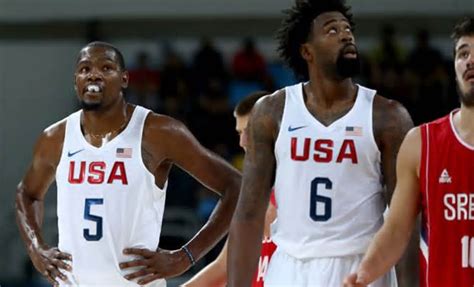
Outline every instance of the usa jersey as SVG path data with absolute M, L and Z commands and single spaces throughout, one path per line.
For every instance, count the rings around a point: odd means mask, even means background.
M 421 286 L 439 287 L 454 286 L 474 287 L 474 179 L 473 175 L 474 167 L 474 147 L 467 144 L 456 133 L 453 122 L 454 111 L 449 115 L 436 121 L 421 126 L 422 152 L 420 167 L 420 185 L 422 196 L 422 223 L 420 245 Z
M 78 285 L 125 286 L 139 286 L 134 282 L 126 280 L 123 276 L 133 272 L 133 269 L 119 270 L 119 263 L 136 259 L 131 256 L 125 256 L 122 251 L 126 248 L 146 248 L 154 251 L 158 247 L 164 208 L 166 184 L 162 190 L 155 185 L 154 177 L 144 165 L 141 151 L 144 123 L 149 111 L 137 105 L 126 128 L 112 140 L 101 147 L 96 147 L 87 142 L 82 133 L 80 124 L 81 110 L 67 117 L 65 136 L 61 158 L 56 172 L 57 192 L 57 209 L 59 236 L 59 250 L 72 254 L 72 274 L 68 274 L 69 284 Z M 162 286 L 165 280 L 158 280 L 148 286 Z
M 278 218 L 272 226 L 272 238 L 279 249 L 298 259 L 322 257 L 333 257 L 360 254 L 364 253 L 375 233 L 382 225 L 385 206 L 382 190 L 381 157 L 373 133 L 373 102 L 376 91 L 359 86 L 355 102 L 349 112 L 328 126 L 325 126 L 312 116 L 305 104 L 303 94 L 303 83 L 285 88 L 285 104 L 279 132 L 275 145 L 276 167 L 275 194 L 278 205 Z

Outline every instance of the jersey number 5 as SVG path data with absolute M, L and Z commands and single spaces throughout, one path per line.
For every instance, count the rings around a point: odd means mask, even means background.
M 83 229 L 83 234 L 84 238 L 88 241 L 97 241 L 101 239 L 103 235 L 103 221 L 102 217 L 95 215 L 91 214 L 91 206 L 94 205 L 102 205 L 103 203 L 103 199 L 101 198 L 86 198 L 85 201 L 84 215 L 84 219 L 87 220 L 92 221 L 96 223 L 96 233 L 92 235 L 90 229 L 87 228 Z
M 326 221 L 330 219 L 332 212 L 332 202 L 331 198 L 318 194 L 318 186 L 323 186 L 327 190 L 332 190 L 332 183 L 329 178 L 321 177 L 316 177 L 311 183 L 310 208 L 310 217 L 315 221 Z M 318 207 L 324 209 L 318 213 Z

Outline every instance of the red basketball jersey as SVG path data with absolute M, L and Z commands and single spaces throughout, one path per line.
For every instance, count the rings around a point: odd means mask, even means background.
M 266 273 L 271 257 L 274 252 L 276 248 L 276 246 L 270 238 L 266 238 L 262 240 L 262 245 L 261 254 L 259 258 L 258 267 L 257 271 L 254 276 L 252 283 L 252 287 L 263 287 L 264 285 L 264 277 Z
M 421 126 L 422 146 L 422 153 L 420 167 L 420 184 L 422 195 L 422 224 L 420 242 L 420 273 L 421 286 L 438 287 L 474 287 L 474 146 L 470 146 L 461 139 L 455 131 L 452 118 L 457 111 L 453 111 L 450 115 L 427 124 Z

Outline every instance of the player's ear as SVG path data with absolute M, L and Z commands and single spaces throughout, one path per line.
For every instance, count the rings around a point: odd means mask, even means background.
M 74 85 L 74 89 L 77 94 L 78 92 L 77 81 L 76 74 L 74 74 L 74 80 L 73 78 Z
M 122 82 L 121 86 L 123 90 L 124 89 L 128 88 L 129 79 L 129 75 L 128 70 L 127 72 L 126 70 L 122 72 Z
M 313 60 L 313 57 L 310 45 L 307 43 L 303 43 L 300 47 L 299 51 L 301 56 L 305 61 L 310 62 Z

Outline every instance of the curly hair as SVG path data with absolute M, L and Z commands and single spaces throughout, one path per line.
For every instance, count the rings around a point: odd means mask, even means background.
M 276 37 L 278 44 L 277 50 L 280 56 L 284 61 L 293 71 L 298 78 L 306 81 L 309 77 L 306 61 L 301 57 L 300 50 L 301 45 L 307 42 L 309 36 L 312 28 L 312 21 L 321 14 L 327 12 L 340 12 L 349 22 L 353 27 L 352 15 L 349 11 L 351 6 L 345 6 L 345 0 L 296 0 L 292 8 L 284 11 L 285 17 L 282 22 L 281 26 L 277 32 Z
M 460 38 L 464 36 L 474 36 L 474 17 L 464 17 L 456 24 L 451 35 L 452 40 L 453 38 L 454 46 L 454 55 L 456 55 L 456 45 Z

